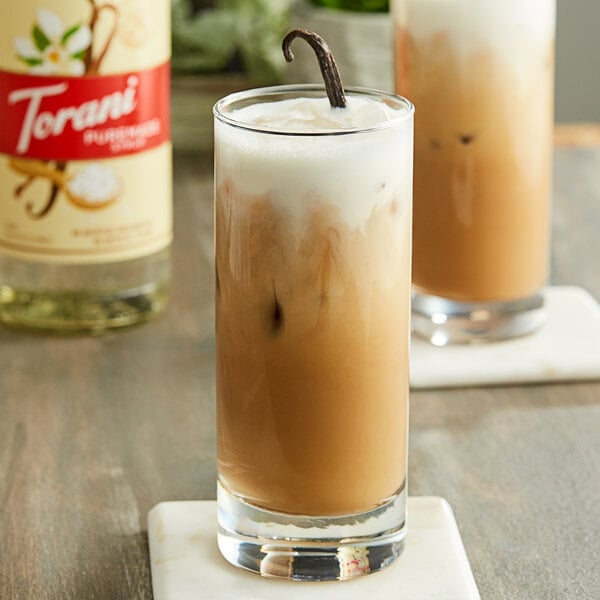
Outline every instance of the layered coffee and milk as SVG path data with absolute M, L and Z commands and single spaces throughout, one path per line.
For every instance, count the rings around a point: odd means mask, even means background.
M 220 481 L 226 490 L 260 507 L 286 513 L 306 515 L 342 515 L 369 511 L 394 495 L 404 485 L 406 464 L 411 213 L 412 129 L 410 105 L 391 98 L 381 101 L 367 95 L 349 94 L 347 108 L 330 108 L 326 98 L 309 97 L 275 101 L 262 100 L 229 113 L 215 124 L 216 205 L 218 464 Z
M 398 0 L 393 4 L 396 24 L 396 74 L 398 91 L 416 104 L 413 281 L 418 291 L 461 301 L 502 301 L 527 297 L 536 292 L 546 280 L 551 169 L 555 0 Z

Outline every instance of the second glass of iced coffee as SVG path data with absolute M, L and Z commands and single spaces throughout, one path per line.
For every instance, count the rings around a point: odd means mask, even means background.
M 215 142 L 217 395 L 219 548 L 232 564 L 267 576 L 303 580 L 347 579 L 377 570 L 393 562 L 401 550 L 405 527 L 412 172 L 412 104 L 397 96 L 366 90 L 346 90 L 347 106 L 331 108 L 322 87 L 309 85 L 266 88 L 237 93 L 222 100 L 215 107 Z
M 415 142 L 413 300 L 413 330 L 438 345 L 479 340 L 496 340 L 526 334 L 538 328 L 544 319 L 542 288 L 547 279 L 553 118 L 553 85 L 555 0 L 393 0 L 396 29 L 396 89 L 416 104 Z

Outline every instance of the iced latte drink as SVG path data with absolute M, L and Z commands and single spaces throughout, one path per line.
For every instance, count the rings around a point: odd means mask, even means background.
M 396 0 L 393 5 L 396 28 L 396 89 L 416 104 L 414 232 L 413 280 L 415 293 L 413 304 L 414 329 L 437 343 L 511 337 L 533 330 L 543 321 L 539 291 L 547 276 L 553 109 L 553 88 L 555 0 Z
M 266 575 L 300 579 L 343 579 L 371 571 L 394 559 L 403 536 L 406 476 L 412 177 L 412 105 L 402 98 L 366 91 L 348 91 L 346 108 L 331 108 L 321 88 L 310 86 L 282 87 L 238 93 L 219 102 L 215 108 L 217 393 L 220 549 L 230 562 Z

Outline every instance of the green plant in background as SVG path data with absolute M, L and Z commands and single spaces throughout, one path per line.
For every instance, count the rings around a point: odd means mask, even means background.
M 173 68 L 175 72 L 198 73 L 225 71 L 238 64 L 256 81 L 277 81 L 285 63 L 281 54 L 281 41 L 286 31 L 291 0 L 217 0 L 213 2 L 194 0 L 172 0 L 173 40 Z
M 311 0 L 314 5 L 342 10 L 366 12 L 387 12 L 389 9 L 389 0 Z

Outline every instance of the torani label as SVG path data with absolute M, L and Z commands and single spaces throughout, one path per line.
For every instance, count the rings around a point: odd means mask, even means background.
M 77 264 L 118 261 L 147 256 L 167 246 L 171 239 L 171 163 L 169 93 L 169 0 L 22 0 L 16 5 L 0 4 L 0 252 L 31 260 Z

